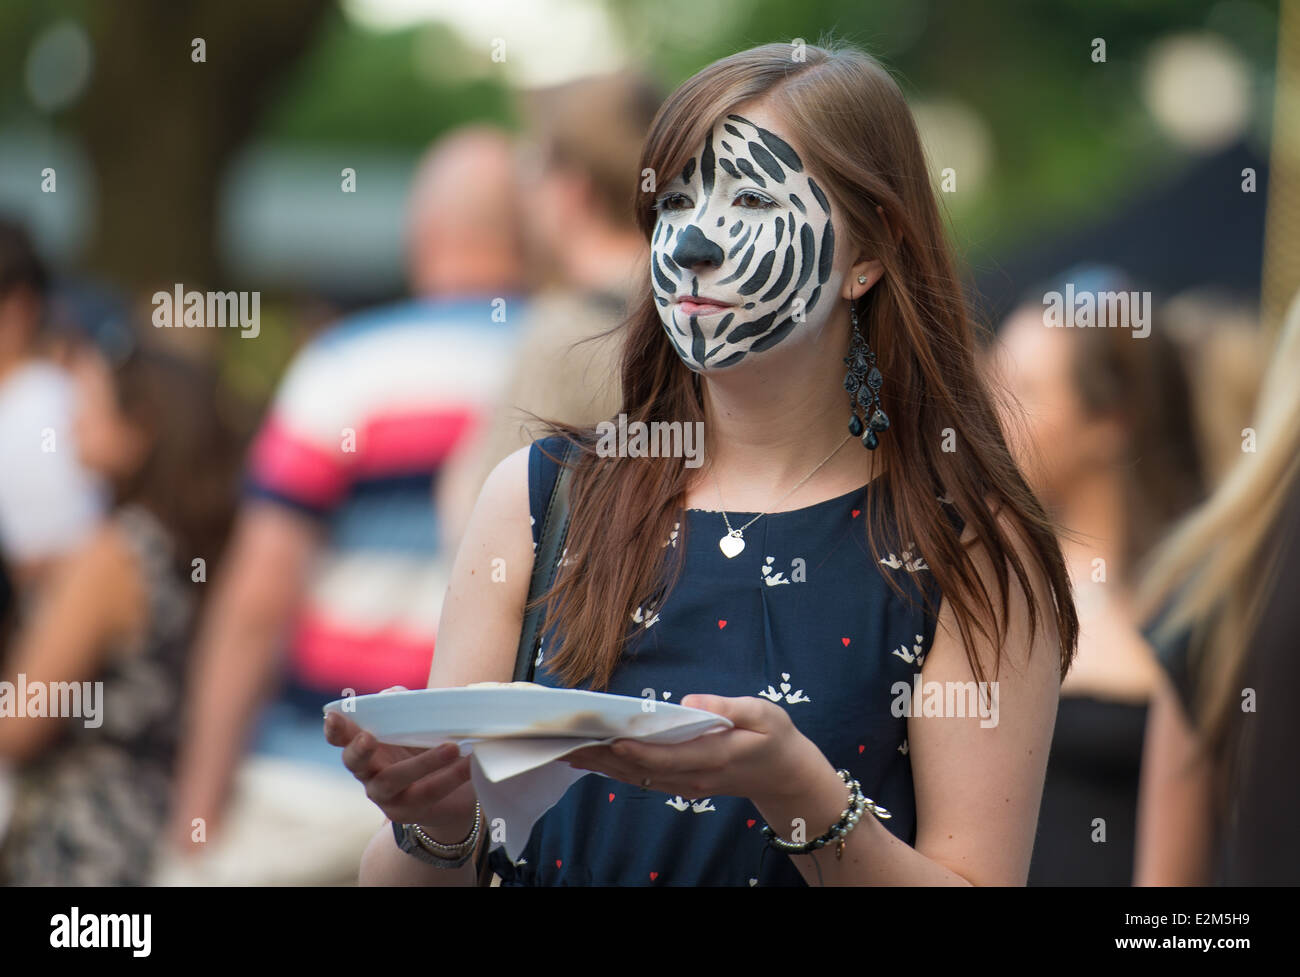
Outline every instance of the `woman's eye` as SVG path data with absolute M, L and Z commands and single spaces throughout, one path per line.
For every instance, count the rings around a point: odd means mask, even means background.
M 753 191 L 744 191 L 736 196 L 734 203 L 740 206 L 750 209 L 766 209 L 775 206 L 774 202 L 760 194 Z
M 657 200 L 655 204 L 656 210 L 662 212 L 689 209 L 692 206 L 690 200 L 683 194 L 675 193 L 665 195 Z

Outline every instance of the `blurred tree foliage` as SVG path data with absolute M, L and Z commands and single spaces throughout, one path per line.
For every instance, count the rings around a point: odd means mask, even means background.
M 73 136 L 87 149 L 99 182 L 97 229 L 87 265 L 127 285 L 211 280 L 218 275 L 214 230 L 220 178 L 233 154 L 251 140 L 282 146 L 349 145 L 415 154 L 445 129 L 473 119 L 513 124 L 513 101 L 499 66 L 440 23 L 377 33 L 345 17 L 335 0 L 116 0 L 4 0 L 0 5 L 0 124 L 37 120 Z M 1173 32 L 1208 29 L 1221 34 L 1254 69 L 1261 104 L 1268 98 L 1276 39 L 1276 0 L 715 0 L 586 0 L 605 6 L 631 49 L 668 90 L 716 58 L 754 44 L 800 38 L 814 44 L 828 32 L 880 57 L 916 104 L 943 98 L 963 104 L 986 125 L 990 143 L 990 167 L 980 192 L 942 196 L 955 215 L 958 242 L 978 264 L 1047 226 L 1071 225 L 1103 211 L 1180 164 L 1183 154 L 1160 134 L 1141 101 L 1141 62 L 1153 42 Z M 80 21 L 90 33 L 95 58 L 90 83 L 81 101 L 48 117 L 39 117 L 25 93 L 24 65 L 34 37 L 64 15 Z M 190 43 L 197 36 L 207 41 L 207 62 L 192 63 Z M 1107 40 L 1106 64 L 1091 61 L 1093 38 Z
M 511 97 L 501 76 L 484 51 L 471 50 L 456 33 L 442 23 L 388 32 L 372 32 L 349 21 L 335 8 L 308 54 L 294 66 L 265 120 L 262 133 L 273 142 L 292 144 L 344 144 L 421 151 L 439 134 L 459 124 L 475 121 L 493 121 L 513 126 Z
M 98 181 L 94 230 L 86 262 L 100 273 L 129 286 L 148 287 L 157 282 L 211 282 L 217 273 L 216 243 L 217 191 L 226 162 L 254 131 L 262 109 L 283 73 L 312 42 L 316 27 L 333 0 L 230 0 L 220 3 L 187 4 L 164 0 L 128 0 L 118 3 L 6 0 L 0 33 L 5 48 L 3 88 L 8 102 L 24 89 L 22 69 L 32 38 L 61 15 L 75 18 L 89 34 L 93 60 L 90 81 L 83 96 L 68 109 L 56 113 L 53 122 L 74 132 L 88 155 Z
M 32 112 L 23 95 L 23 58 L 35 33 L 60 15 L 74 15 L 91 29 L 96 61 L 90 89 L 77 107 L 53 119 L 82 137 L 105 188 L 92 262 L 133 282 L 147 269 L 193 266 L 211 272 L 211 223 L 219 172 L 231 153 L 250 137 L 284 145 L 364 145 L 414 153 L 452 125 L 479 118 L 513 125 L 511 98 L 498 67 L 442 24 L 376 33 L 346 18 L 334 0 L 228 0 L 183 4 L 167 0 L 6 0 L 0 7 L 0 120 Z M 960 213 L 959 236 L 995 252 L 1047 222 L 1076 222 L 1158 177 L 1181 156 L 1154 128 L 1141 101 L 1140 61 L 1152 42 L 1174 31 L 1211 29 L 1224 36 L 1267 82 L 1274 57 L 1277 0 L 1003 0 L 726 0 L 702 5 L 696 0 L 588 0 L 605 6 L 633 50 L 669 89 L 710 61 L 752 44 L 801 38 L 813 44 L 828 31 L 875 54 L 896 74 L 910 99 L 955 99 L 984 120 L 991 138 L 991 169 L 979 193 L 944 200 Z M 154 208 L 186 232 L 149 243 L 137 216 Z M 208 39 L 208 64 L 191 65 L 188 40 L 197 35 Z M 1096 36 L 1107 40 L 1107 63 L 1095 64 L 1089 56 Z

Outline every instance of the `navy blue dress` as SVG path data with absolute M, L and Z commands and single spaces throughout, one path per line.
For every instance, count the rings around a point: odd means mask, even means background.
M 927 593 L 937 609 L 940 595 L 923 559 L 909 552 L 872 554 L 864 531 L 871 505 L 888 505 L 881 487 L 887 474 L 851 492 L 798 510 L 766 514 L 744 531 L 745 550 L 730 560 L 717 547 L 726 529 L 720 512 L 689 508 L 664 546 L 686 546 L 683 573 L 660 607 L 639 607 L 633 617 L 636 634 L 605 691 L 641 698 L 646 688 L 667 703 L 693 693 L 764 697 L 785 707 L 796 727 L 820 748 L 834 768 L 846 768 L 860 781 L 864 794 L 892 813 L 882 823 L 901 840 L 913 845 L 917 828 L 905 715 L 895 715 L 900 683 L 909 689 L 931 645 L 936 624 L 922 603 Z M 578 780 L 536 823 L 517 864 L 499 847 L 491 852 L 490 865 L 506 885 L 806 885 L 790 857 L 764 847 L 761 815 L 747 798 L 720 796 L 685 799 L 591 773 Z M 558 457 L 564 440 L 557 436 L 532 443 L 529 459 L 530 499 L 535 547 L 558 465 L 537 450 L 540 443 Z M 548 650 L 558 638 L 550 632 L 543 637 L 534 681 L 557 688 L 562 684 L 545 667 Z M 893 573 L 911 602 L 891 590 L 884 575 Z M 757 513 L 727 512 L 737 528 Z M 809 839 L 823 833 L 829 824 L 807 826 Z M 781 836 L 789 838 L 789 826 L 773 825 Z

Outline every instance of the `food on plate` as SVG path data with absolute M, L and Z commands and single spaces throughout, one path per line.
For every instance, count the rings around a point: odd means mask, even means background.
M 505 683 L 488 681 L 469 684 L 465 688 L 500 687 L 545 688 L 537 683 L 522 681 L 514 681 Z

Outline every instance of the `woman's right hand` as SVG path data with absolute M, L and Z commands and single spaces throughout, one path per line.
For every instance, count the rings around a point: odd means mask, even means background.
M 476 798 L 470 779 L 470 757 L 460 757 L 458 746 L 450 743 L 429 749 L 404 747 L 381 743 L 339 712 L 325 716 L 324 730 L 327 741 L 343 749 L 342 758 L 344 765 L 365 787 L 367 795 L 391 821 L 398 823 L 418 823 L 437 839 L 454 843 L 467 835 L 472 825 Z

